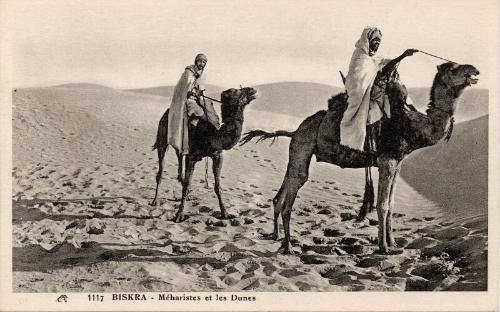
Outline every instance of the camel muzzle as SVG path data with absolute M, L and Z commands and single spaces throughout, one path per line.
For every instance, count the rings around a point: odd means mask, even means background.
M 477 71 L 474 73 L 467 73 L 465 76 L 466 80 L 469 85 L 477 84 L 478 80 L 477 75 L 479 75 L 479 72 Z

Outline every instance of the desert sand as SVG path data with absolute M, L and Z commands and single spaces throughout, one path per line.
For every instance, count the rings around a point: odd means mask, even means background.
M 291 225 L 295 256 L 284 256 L 276 253 L 281 243 L 264 239 L 262 234 L 272 231 L 272 200 L 286 171 L 288 139 L 280 139 L 274 144 L 249 144 L 226 152 L 222 176 L 223 197 L 232 219 L 220 221 L 209 160 L 207 189 L 205 178 L 205 161 L 199 163 L 194 175 L 191 198 L 184 210 L 189 219 L 178 224 L 171 221 L 179 201 L 181 187 L 176 178 L 176 158 L 171 150 L 167 152 L 166 169 L 160 191 L 160 206 L 149 206 L 154 193 L 157 165 L 156 152 L 151 151 L 159 119 L 169 104 L 169 97 L 119 90 L 90 84 L 74 84 L 44 88 L 13 90 L 13 234 L 13 289 L 17 292 L 206 291 L 342 291 L 487 290 L 487 216 L 485 207 L 473 207 L 457 218 L 446 211 L 436 199 L 431 200 L 402 180 L 397 189 L 394 222 L 396 241 L 403 249 L 395 255 L 377 255 L 377 214 L 372 212 L 364 222 L 354 222 L 363 195 L 364 171 L 338 168 L 328 164 L 312 162 L 309 181 L 300 192 L 294 206 Z M 278 113 L 253 110 L 251 103 L 245 114 L 245 129 L 294 129 L 303 119 Z

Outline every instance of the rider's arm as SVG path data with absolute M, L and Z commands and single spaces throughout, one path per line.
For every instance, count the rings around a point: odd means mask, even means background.
M 403 59 L 408 56 L 414 55 L 412 54 L 419 51 L 415 49 L 407 49 L 403 54 L 392 60 L 387 63 L 382 70 L 384 73 L 385 74 L 391 72 L 398 63 Z

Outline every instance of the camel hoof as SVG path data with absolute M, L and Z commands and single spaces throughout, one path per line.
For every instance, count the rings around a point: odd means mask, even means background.
M 273 233 L 266 233 L 262 234 L 262 238 L 265 240 L 271 240 L 278 241 L 279 239 L 279 235 L 277 233 L 271 232 Z
M 389 255 L 399 255 L 403 253 L 404 251 L 404 249 L 403 248 L 399 248 L 393 247 L 388 250 L 386 254 Z
M 295 252 L 290 248 L 282 248 L 284 249 L 280 249 L 279 252 L 284 255 L 295 255 Z
M 222 211 L 214 211 L 212 214 L 212 216 L 220 220 L 225 220 L 232 219 L 236 218 L 236 216 L 232 214 L 228 214 L 226 211 L 220 212 Z
M 174 221 L 176 223 L 180 223 L 187 219 L 184 215 L 185 214 L 179 213 L 177 213 Z
M 382 246 L 384 247 L 379 247 L 379 249 L 380 250 L 376 251 L 376 254 L 384 255 L 388 255 L 389 250 L 387 246 Z
M 392 240 L 387 242 L 388 246 L 388 247 L 393 248 L 397 248 L 399 247 L 395 241 L 396 240 Z
M 363 222 L 365 220 L 366 216 L 367 215 L 360 216 L 362 215 L 358 215 L 355 220 L 357 222 Z
M 153 200 L 150 204 L 152 206 L 157 206 L 158 204 L 156 200 L 157 199 Z
M 278 252 L 284 255 L 295 255 L 295 252 L 294 252 L 290 243 L 284 243 L 278 250 Z

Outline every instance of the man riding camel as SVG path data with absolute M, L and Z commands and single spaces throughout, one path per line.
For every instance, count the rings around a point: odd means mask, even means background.
M 206 120 L 216 128 L 220 128 L 219 118 L 213 106 L 212 101 L 205 101 L 202 88 L 200 88 L 199 81 L 202 76 L 205 67 L 207 63 L 207 59 L 206 55 L 200 53 L 195 58 L 194 64 L 186 67 L 184 72 L 177 83 L 174 90 L 168 117 L 168 129 L 167 142 L 184 155 L 189 154 L 188 130 L 196 126 L 200 119 Z
M 357 150 L 363 150 L 366 134 L 366 125 L 376 123 L 383 115 L 390 116 L 390 110 L 385 92 L 385 88 L 378 83 L 383 83 L 382 79 L 377 79 L 377 83 L 374 85 L 377 75 L 388 77 L 402 59 L 419 51 L 414 49 L 408 49 L 400 56 L 394 59 L 383 59 L 375 55 L 381 43 L 382 33 L 377 27 L 366 27 L 363 31 L 360 39 L 356 42 L 354 51 L 352 55 L 347 76 L 345 81 L 345 85 L 348 97 L 348 106 L 341 121 L 340 128 L 340 132 L 341 144 Z

